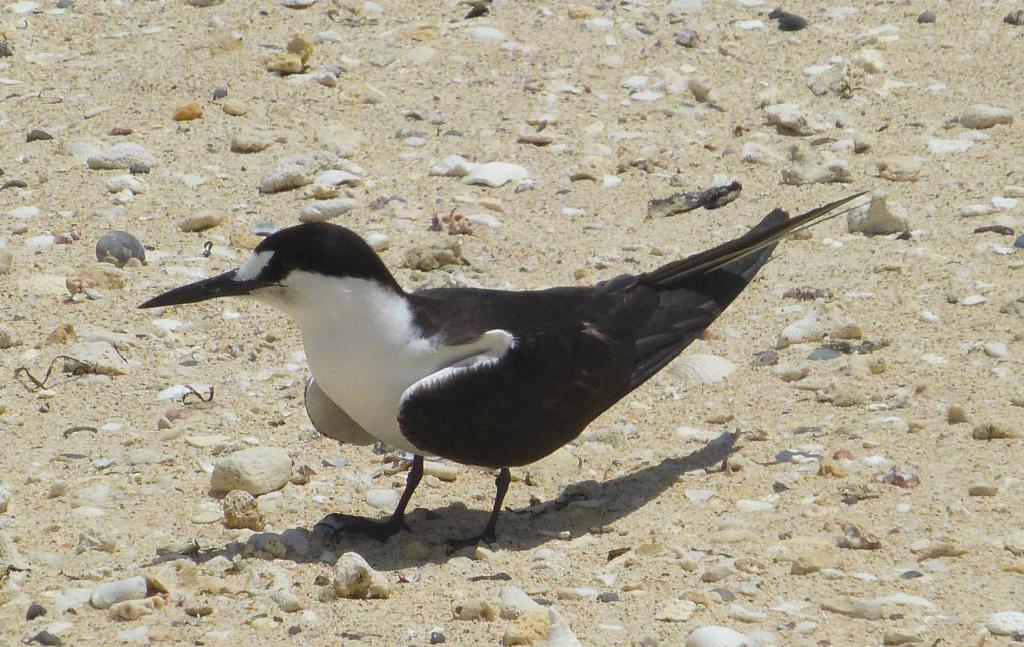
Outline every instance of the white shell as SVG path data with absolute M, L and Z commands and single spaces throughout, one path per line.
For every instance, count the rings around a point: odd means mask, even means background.
M 749 642 L 746 636 L 738 632 L 723 626 L 711 625 L 697 628 L 687 637 L 684 647 L 747 647 Z
M 735 370 L 735 365 L 726 358 L 708 354 L 693 354 L 681 357 L 671 364 L 671 370 L 675 375 L 691 379 L 702 384 L 708 384 L 723 380 Z
M 509 182 L 519 182 L 529 178 L 529 173 L 525 167 L 515 164 L 503 162 L 490 162 L 481 164 L 473 168 L 465 179 L 465 184 L 476 185 L 482 185 L 492 187 L 499 187 Z
M 782 349 L 795 344 L 820 341 L 826 333 L 826 327 L 825 322 L 821 320 L 817 311 L 812 309 L 806 313 L 803 317 L 787 326 L 780 335 L 776 343 L 776 348 Z
M 986 622 L 986 627 L 991 634 L 999 636 L 1008 636 L 1018 632 L 1024 630 L 1024 613 L 1009 611 L 1002 611 L 990 615 Z
M 148 590 L 148 585 L 145 577 L 137 576 L 128 579 L 102 584 L 93 589 L 90 600 L 92 606 L 98 609 L 105 609 L 116 603 L 128 600 L 145 598 Z

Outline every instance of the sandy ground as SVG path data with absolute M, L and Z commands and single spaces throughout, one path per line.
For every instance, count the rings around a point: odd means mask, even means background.
M 500 644 L 514 620 L 456 620 L 452 609 L 513 585 L 552 605 L 584 645 L 680 645 L 694 628 L 717 623 L 779 645 L 1007 644 L 986 629 L 994 612 L 1022 611 L 1021 439 L 972 439 L 976 425 L 1003 422 L 1011 434 L 1022 434 L 1022 257 L 1012 244 L 1020 234 L 1021 120 L 975 131 L 952 121 L 973 103 L 1019 111 L 1024 28 L 1002 22 L 1015 2 L 862 2 L 851 15 L 820 1 L 787 5 L 810 22 L 805 30 L 783 33 L 756 2 L 612 2 L 573 8 L 562 2 L 496 2 L 487 16 L 465 20 L 466 4 L 381 0 L 379 4 L 322 0 L 300 10 L 276 2 L 231 0 L 204 9 L 179 2 L 3 2 L 0 23 L 12 55 L 0 59 L 0 185 L 0 231 L 12 264 L 1 278 L 0 320 L 13 345 L 0 351 L 0 483 L 12 496 L 0 509 L 0 561 L 16 567 L 0 580 L 0 643 L 15 645 L 45 630 L 68 645 L 162 642 L 179 644 L 424 645 L 439 626 L 450 645 Z M 402 489 L 404 472 L 388 474 L 369 448 L 340 446 L 315 434 L 302 407 L 307 372 L 296 327 L 256 302 L 214 302 L 153 313 L 134 306 L 167 288 L 234 267 L 248 255 L 255 223 L 293 224 L 311 199 L 306 188 L 261 195 L 260 178 L 281 157 L 328 149 L 342 152 L 366 174 L 346 192 L 359 205 L 334 222 L 391 239 L 383 257 L 406 287 L 462 284 L 533 289 L 644 270 L 738 235 L 776 205 L 797 213 L 858 190 L 884 191 L 894 212 L 902 205 L 911 236 L 850 234 L 844 217 L 815 229 L 809 239 L 788 241 L 733 307 L 688 352 L 728 358 L 736 368 L 723 382 L 702 385 L 669 369 L 604 415 L 571 448 L 516 474 L 494 550 L 445 555 L 443 541 L 481 527 L 494 491 L 490 474 L 463 468 L 454 483 L 428 482 L 416 492 L 408 532 L 382 544 L 355 539 L 340 546 L 290 544 L 285 557 L 239 556 L 253 531 L 224 528 L 207 470 L 226 453 L 251 445 L 280 447 L 315 473 L 259 500 L 271 534 L 301 536 L 330 511 L 386 515 L 367 501 L 367 491 Z M 70 298 L 65 279 L 95 261 L 94 242 L 114 228 L 129 231 L 150 248 L 147 265 L 120 270 L 123 284 Z M 833 338 L 854 325 L 878 350 L 821 361 L 807 359 L 822 342 L 778 348 L 778 367 L 752 366 L 753 353 L 773 349 L 782 330 L 816 308 Z M 74 338 L 112 338 L 129 365 L 121 376 L 52 374 L 41 391 L 14 369 L 25 366 L 37 379 Z M 141 574 L 158 577 L 169 587 L 141 618 L 125 621 L 74 598 L 74 591 Z M 453 213 L 497 218 L 460 239 L 468 265 L 421 272 L 401 266 L 408 249 L 455 238 L 429 229 L 431 216 Z M 156 157 L 140 194 L 117 197 L 106 184 L 126 170 L 91 170 L 83 156 L 127 140 Z M 334 555 L 355 550 L 395 586 L 387 600 L 330 599 Z M 717 174 L 743 182 L 742 196 L 722 209 L 648 219 L 647 200 L 709 186 Z M 488 189 L 427 172 L 451 154 L 523 165 L 533 182 Z M 798 141 L 845 164 L 850 183 L 782 184 L 789 147 Z M 283 78 L 264 66 L 297 33 L 316 42 L 307 73 Z M 811 114 L 817 131 L 801 137 L 767 124 L 762 105 L 789 101 Z M 156 400 L 162 390 L 178 384 L 214 385 L 212 403 Z M 910 182 L 879 178 L 877 163 L 893 155 L 919 158 Z M 248 155 L 229 150 L 237 131 L 272 130 L 267 149 Z M 830 64 L 835 85 L 816 96 L 806 68 Z M 728 473 L 719 471 L 723 447 L 705 439 L 740 432 Z M 182 219 L 205 213 L 221 224 L 199 233 L 181 231 Z M 205 108 L 200 120 L 174 121 L 171 113 L 192 100 Z M 743 161 L 742 149 L 753 141 L 783 160 Z M 893 468 L 921 480 L 912 489 L 884 482 Z M 832 294 L 809 302 L 783 295 L 803 286 Z M 548 146 L 516 142 L 543 122 Z M 874 549 L 843 548 L 841 539 L 860 533 Z M 992 223 L 1016 230 L 1012 235 L 972 232 Z M 695 48 L 676 44 L 683 28 L 697 32 Z M 960 208 L 988 204 L 987 214 L 965 219 Z M 962 406 L 965 422 L 949 421 L 950 405 Z M 930 7 L 936 24 L 917 24 L 917 15 Z M 33 602 L 49 612 L 27 621 Z M 212 448 L 195 438 L 224 435 Z M 25 141 L 36 128 L 52 138 Z

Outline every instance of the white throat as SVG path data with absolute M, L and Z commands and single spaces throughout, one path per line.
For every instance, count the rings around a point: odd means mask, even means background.
M 499 357 L 512 343 L 511 337 L 497 339 L 492 335 L 485 335 L 476 343 L 452 347 L 440 345 L 425 337 L 415 324 L 407 301 L 403 296 L 373 280 L 331 277 L 302 271 L 292 271 L 281 288 L 262 289 L 254 295 L 292 316 L 300 328 L 309 366 L 317 383 L 327 396 L 369 433 L 387 444 L 409 451 L 417 451 L 400 432 L 397 416 L 403 393 L 412 385 L 456 363 L 481 353 Z

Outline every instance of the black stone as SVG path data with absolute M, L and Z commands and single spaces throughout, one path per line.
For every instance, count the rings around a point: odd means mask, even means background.
M 61 638 L 45 630 L 36 634 L 29 642 L 32 643 L 37 643 L 41 645 L 59 647 L 63 645 Z
M 141 262 L 145 263 L 145 250 L 137 238 L 128 232 L 120 231 L 113 231 L 103 235 L 97 242 L 95 252 L 97 260 L 102 262 L 112 258 L 115 266 L 121 267 L 132 258 L 136 258 Z
M 920 14 L 917 18 L 917 23 L 922 24 L 935 24 L 937 17 L 934 11 L 926 10 Z
M 26 136 L 26 142 L 45 141 L 52 140 L 53 136 L 49 133 L 43 130 L 39 129 L 32 129 Z
M 779 20 L 778 28 L 782 31 L 797 31 L 805 28 L 808 24 L 806 19 L 799 15 L 787 12 L 780 9 L 776 9 L 769 13 L 768 18 Z
M 490 0 L 477 0 L 479 1 L 469 3 L 471 6 L 470 10 L 464 17 L 466 20 L 485 16 L 490 13 Z
M 291 625 L 287 631 L 289 636 L 294 636 L 299 634 L 302 630 L 300 626 L 296 625 Z
M 1002 235 L 1011 236 L 1015 233 L 1013 229 L 1009 227 L 1001 225 L 990 225 L 976 228 L 973 233 L 977 234 L 984 233 L 996 233 Z
M 1016 239 L 1014 243 L 1014 247 L 1024 249 L 1024 235 L 1023 235 Z
M 605 603 L 616 602 L 620 600 L 618 593 L 614 592 L 605 592 L 598 595 L 597 600 L 600 602 Z
M 36 618 L 47 614 L 46 608 L 41 605 L 37 603 L 32 603 L 29 607 L 26 612 L 26 620 L 30 621 Z
M 129 166 L 129 172 L 133 174 L 149 174 L 151 169 L 149 165 L 137 163 Z
M 212 96 L 213 100 L 221 99 L 227 97 L 228 93 L 226 89 L 222 88 L 217 88 L 213 90 Z
M 507 573 L 503 572 L 489 575 L 474 576 L 469 578 L 469 582 L 486 581 L 512 581 L 512 577 Z

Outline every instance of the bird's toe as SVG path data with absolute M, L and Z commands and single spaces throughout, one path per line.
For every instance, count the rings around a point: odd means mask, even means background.
M 357 536 L 368 537 L 385 543 L 389 538 L 403 529 L 410 530 L 404 520 L 390 520 L 382 521 L 358 516 L 339 513 L 332 513 L 316 524 L 314 528 L 314 533 L 327 543 L 336 544 L 346 537 Z
M 453 538 L 449 539 L 445 542 L 446 552 L 449 556 L 464 548 L 474 547 L 480 544 L 494 544 L 497 540 L 496 533 L 492 532 L 484 532 L 477 535 L 466 538 Z

